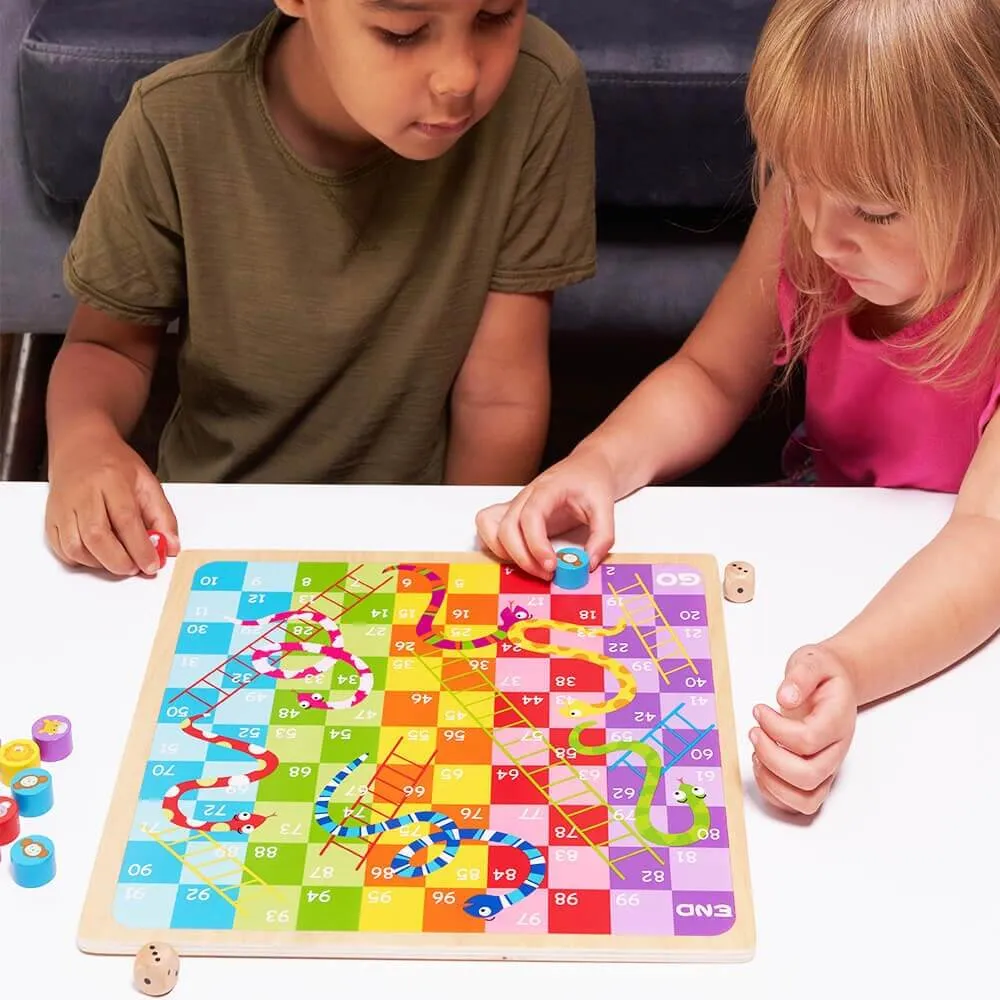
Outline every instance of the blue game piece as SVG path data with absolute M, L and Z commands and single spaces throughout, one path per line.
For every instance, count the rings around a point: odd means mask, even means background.
M 44 886 L 54 878 L 56 870 L 54 845 L 48 837 L 33 835 L 19 840 L 13 845 L 10 858 L 13 876 L 16 883 L 25 888 L 35 888 Z
M 557 587 L 568 590 L 575 590 L 586 586 L 589 578 L 589 559 L 585 550 L 578 547 L 571 546 L 557 550 L 556 555 L 557 559 L 554 582 Z
M 48 812 L 53 804 L 53 787 L 52 776 L 46 769 L 32 768 L 21 771 L 12 784 L 11 789 L 21 815 L 25 817 L 38 817 Z

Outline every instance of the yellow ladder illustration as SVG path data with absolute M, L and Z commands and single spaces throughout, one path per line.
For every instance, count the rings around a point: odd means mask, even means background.
M 247 885 L 258 885 L 269 889 L 273 888 L 255 873 L 240 862 L 227 850 L 227 846 L 214 838 L 207 831 L 177 829 L 167 834 L 158 833 L 145 823 L 141 827 L 142 831 L 162 847 L 204 883 L 238 911 L 239 906 L 237 897 L 241 888 Z M 220 886 L 217 880 L 231 877 L 239 872 L 241 879 L 232 885 Z M 203 841 L 196 848 L 192 851 L 195 841 Z M 183 852 L 177 849 L 186 846 Z
M 554 810 L 609 867 L 620 879 L 625 877 L 617 864 L 634 856 L 648 854 L 662 865 L 664 860 L 642 837 L 628 820 L 610 815 L 613 808 L 592 783 L 586 779 L 574 765 L 564 758 L 559 765 L 549 765 L 556 749 L 503 691 L 492 682 L 485 671 L 472 668 L 467 660 L 461 657 L 436 663 L 417 654 L 417 658 L 440 685 L 489 737 L 492 741 L 544 797 Z M 524 744 L 520 736 L 505 742 L 500 734 L 509 729 L 526 729 L 536 736 L 528 752 L 515 755 L 514 746 Z M 611 858 L 610 847 L 626 839 L 636 840 L 640 845 L 617 859 Z M 589 826 L 581 826 L 577 818 L 596 809 L 609 810 L 609 817 Z M 494 709 L 499 698 L 515 721 L 495 727 L 493 723 Z M 613 819 L 626 831 L 615 837 L 594 838 L 591 833 L 600 827 L 609 828 Z M 549 782 L 550 766 L 566 768 L 568 775 Z M 544 757 L 545 763 L 533 765 L 524 762 L 532 758 Z M 588 802 L 573 804 L 573 800 L 588 796 Z M 573 787 L 554 794 L 554 790 L 566 785 Z M 452 668 L 446 677 L 446 668 Z
M 610 587 L 613 599 L 617 601 L 624 617 L 639 638 L 648 656 L 667 685 L 671 684 L 670 676 L 683 671 L 690 671 L 695 675 L 699 675 L 698 667 L 690 657 L 671 624 L 661 610 L 658 603 L 637 573 L 635 583 L 621 588 Z M 659 630 L 665 631 L 671 640 L 672 648 L 662 655 L 657 652 L 657 639 Z M 679 665 L 667 669 L 662 662 L 669 659 L 684 661 Z

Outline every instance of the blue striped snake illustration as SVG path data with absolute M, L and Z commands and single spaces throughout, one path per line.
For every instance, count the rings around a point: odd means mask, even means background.
M 330 816 L 330 801 L 338 786 L 370 756 L 364 752 L 335 774 L 316 800 L 314 817 L 319 826 L 330 836 L 350 838 L 372 837 L 415 823 L 428 823 L 438 830 L 414 840 L 400 849 L 391 864 L 394 875 L 404 878 L 422 877 L 442 869 L 455 859 L 463 841 L 477 841 L 519 849 L 528 861 L 529 871 L 523 882 L 513 890 L 498 895 L 478 894 L 468 897 L 462 908 L 468 915 L 486 920 L 493 920 L 501 911 L 517 904 L 539 888 L 544 878 L 546 867 L 543 855 L 534 845 L 515 835 L 487 829 L 462 828 L 447 814 L 433 810 L 416 811 L 378 823 L 363 825 L 348 825 L 336 823 Z M 437 857 L 420 866 L 412 863 L 417 852 L 436 844 L 443 846 Z

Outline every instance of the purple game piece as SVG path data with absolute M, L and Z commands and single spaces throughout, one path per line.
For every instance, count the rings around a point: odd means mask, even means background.
M 60 715 L 47 715 L 36 720 L 32 727 L 32 738 L 39 747 L 41 760 L 48 762 L 59 761 L 69 756 L 73 751 L 72 724 L 67 717 Z

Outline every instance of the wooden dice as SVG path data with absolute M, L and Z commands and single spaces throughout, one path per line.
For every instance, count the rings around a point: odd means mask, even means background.
M 726 600 L 735 603 L 746 603 L 753 600 L 755 589 L 755 572 L 753 566 L 743 561 L 730 562 L 725 568 L 723 583 L 723 595 Z
M 143 946 L 137 954 L 134 965 L 134 985 L 137 990 L 147 996 L 162 996 L 170 992 L 176 984 L 179 971 L 179 957 L 172 947 L 162 942 L 152 942 Z

